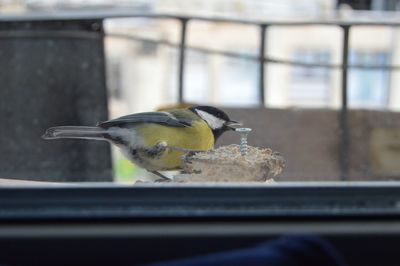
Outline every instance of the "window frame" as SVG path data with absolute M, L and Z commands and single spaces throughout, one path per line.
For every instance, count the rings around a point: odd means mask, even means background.
M 284 182 L 277 184 L 237 184 L 205 185 L 181 184 L 177 185 L 169 184 L 145 184 L 132 186 L 112 185 L 69 185 L 28 187 L 24 186 L 0 187 L 0 221 L 49 220 L 124 219 L 132 220 L 161 219 L 256 219 L 282 219 L 286 220 L 304 218 L 349 218 L 353 219 L 388 218 L 399 218 L 400 212 L 400 182 L 362 182 L 356 183 L 326 182 Z

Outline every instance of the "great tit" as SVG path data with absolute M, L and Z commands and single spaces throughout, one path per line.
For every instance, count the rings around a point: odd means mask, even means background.
M 126 157 L 137 165 L 165 179 L 167 178 L 157 171 L 176 170 L 181 168 L 181 159 L 183 154 L 187 152 L 212 150 L 216 141 L 223 133 L 229 130 L 234 130 L 239 123 L 230 119 L 226 113 L 219 109 L 211 106 L 194 106 L 186 109 L 175 109 L 158 112 L 149 112 L 137 113 L 121 117 L 111 120 L 99 123 L 95 127 L 77 126 L 62 126 L 52 127 L 48 129 L 43 136 L 44 139 L 52 139 L 67 138 L 82 139 L 105 140 L 117 146 Z

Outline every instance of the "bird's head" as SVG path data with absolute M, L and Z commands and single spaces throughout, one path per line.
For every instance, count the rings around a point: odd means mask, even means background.
M 228 115 L 223 111 L 215 107 L 209 106 L 193 106 L 195 107 L 188 108 L 206 122 L 213 132 L 215 141 L 216 141 L 218 137 L 222 135 L 226 131 L 231 130 L 235 130 L 236 127 L 242 125 L 236 121 L 230 119 Z

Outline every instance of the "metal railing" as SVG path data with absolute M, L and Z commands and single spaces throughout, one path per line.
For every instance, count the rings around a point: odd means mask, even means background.
M 78 19 L 97 19 L 101 21 L 112 18 L 139 18 L 162 19 L 172 19 L 180 22 L 180 41 L 178 45 L 164 40 L 153 40 L 131 35 L 117 33 L 107 34 L 107 36 L 132 40 L 150 42 L 157 44 L 179 48 L 178 85 L 178 101 L 183 103 L 184 97 L 185 57 L 187 48 L 205 53 L 241 58 L 258 61 L 259 65 L 259 105 L 265 107 L 265 99 L 266 83 L 265 64 L 282 64 L 294 66 L 328 68 L 341 70 L 341 108 L 339 117 L 340 135 L 340 148 L 339 157 L 341 176 L 341 180 L 347 180 L 349 172 L 349 137 L 348 114 L 348 68 L 396 70 L 400 70 L 400 66 L 396 65 L 367 65 L 355 64 L 349 65 L 349 44 L 351 29 L 355 26 L 375 26 L 396 27 L 400 26 L 400 22 L 394 21 L 375 22 L 369 21 L 343 21 L 339 20 L 301 21 L 282 21 L 250 20 L 220 17 L 184 16 L 180 15 L 158 14 L 135 14 L 127 10 L 124 11 L 119 10 L 108 12 L 79 12 L 65 13 L 49 17 L 48 14 L 36 14 L 24 16 L 23 21 L 43 20 L 43 16 L 51 20 Z M 341 28 L 343 37 L 342 40 L 342 60 L 340 64 L 322 64 L 308 63 L 292 60 L 286 60 L 274 58 L 266 56 L 266 47 L 267 29 L 271 26 L 289 27 L 306 26 L 337 26 Z M 258 56 L 253 55 L 199 47 L 191 47 L 187 45 L 187 39 L 188 23 L 191 21 L 199 21 L 233 23 L 251 25 L 258 27 L 260 36 L 259 41 Z M 17 21 L 22 20 L 17 17 L 0 16 L 0 21 Z

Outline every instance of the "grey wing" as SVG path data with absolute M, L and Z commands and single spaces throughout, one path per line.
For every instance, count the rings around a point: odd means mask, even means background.
M 145 112 L 143 113 L 138 113 L 120 117 L 116 119 L 111 120 L 99 123 L 97 126 L 104 128 L 108 128 L 116 126 L 119 127 L 131 124 L 140 123 L 153 123 L 165 125 L 173 127 L 188 127 L 192 125 L 189 120 L 182 119 L 182 118 L 178 119 L 173 115 L 166 112 Z

